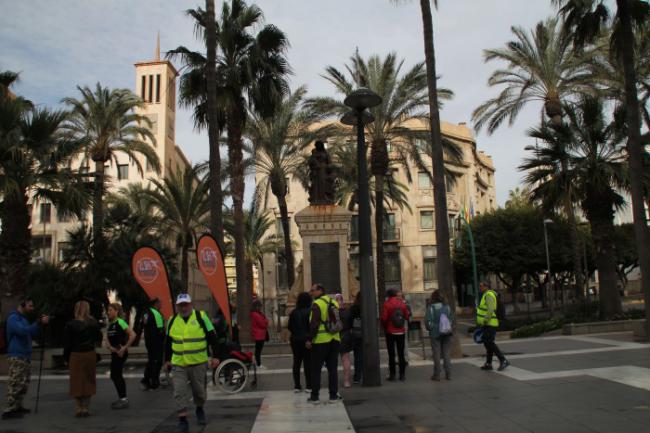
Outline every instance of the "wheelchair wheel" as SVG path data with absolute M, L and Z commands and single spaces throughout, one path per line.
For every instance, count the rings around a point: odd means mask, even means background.
M 216 382 L 218 385 L 224 392 L 232 394 L 237 393 L 244 389 L 248 380 L 248 370 L 244 363 L 237 359 L 227 359 L 220 364 L 216 372 Z

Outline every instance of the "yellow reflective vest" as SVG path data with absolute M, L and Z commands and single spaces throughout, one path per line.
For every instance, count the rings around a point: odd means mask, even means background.
M 331 301 L 334 305 L 336 309 L 340 308 L 338 302 L 327 295 L 324 295 L 314 301 L 314 302 L 318 307 L 320 311 L 320 322 L 317 335 L 312 342 L 314 344 L 322 344 L 331 342 L 332 340 L 341 341 L 340 334 L 339 332 L 333 333 L 328 332 L 325 327 L 325 322 L 328 318 L 328 306 Z M 313 311 L 310 310 L 310 321 L 311 323 Z
M 476 311 L 477 315 L 476 321 L 478 325 L 482 326 L 499 327 L 499 321 L 496 315 L 497 303 L 498 301 L 496 293 L 492 290 L 488 290 L 484 292 Z M 489 313 L 488 308 L 488 298 L 490 299 L 493 308 L 491 314 Z
M 205 363 L 208 361 L 208 345 L 206 331 L 210 332 L 214 329 L 210 321 L 205 312 L 201 311 L 200 313 L 194 310 L 187 321 L 177 314 L 171 318 L 168 324 L 168 335 L 172 343 L 172 364 L 183 367 L 193 365 Z M 199 319 L 204 321 L 204 327 L 199 323 Z

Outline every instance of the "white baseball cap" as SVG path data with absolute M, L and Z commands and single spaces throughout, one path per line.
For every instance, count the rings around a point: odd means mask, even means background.
M 182 293 L 178 295 L 176 302 L 176 304 L 187 303 L 191 303 L 192 301 L 191 297 L 189 294 L 185 293 Z

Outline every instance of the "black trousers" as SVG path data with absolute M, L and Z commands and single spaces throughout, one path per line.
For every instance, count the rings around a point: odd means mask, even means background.
M 496 355 L 501 363 L 505 361 L 505 357 L 500 350 L 495 341 L 497 329 L 496 327 L 488 326 L 483 326 L 482 328 L 483 334 L 482 338 L 484 346 L 486 349 L 486 364 L 491 365 L 492 363 L 493 355 Z
M 255 343 L 255 350 L 254 354 L 257 367 L 261 366 L 261 355 L 265 342 L 264 340 L 256 340 Z
M 338 394 L 338 373 L 337 373 L 340 343 L 333 339 L 330 343 L 313 344 L 311 350 L 311 399 L 318 399 L 321 385 L 321 371 L 323 363 L 325 363 L 328 371 L 328 386 L 330 399 L 336 398 Z
M 128 352 L 125 352 L 123 356 L 119 357 L 114 351 L 111 355 L 110 373 L 110 377 L 116 389 L 119 398 L 126 398 L 126 386 L 125 381 L 123 377 L 123 371 L 124 365 L 128 357 Z
M 399 371 L 400 377 L 404 376 L 406 367 L 406 363 L 404 351 L 405 349 L 405 334 L 398 335 L 386 333 L 386 340 L 389 362 L 389 377 L 395 377 L 396 364 L 395 359 L 395 354 L 396 348 L 399 362 Z
M 158 388 L 160 384 L 160 374 L 162 365 L 163 351 L 163 346 L 162 343 L 160 344 L 147 345 L 147 361 L 144 372 L 144 376 L 141 382 L 146 386 L 152 389 Z
M 306 389 L 311 389 L 311 351 L 305 347 L 305 341 L 297 341 L 291 340 L 291 347 L 293 355 L 293 366 L 292 373 L 293 371 L 294 389 L 301 389 L 300 371 L 301 365 L 303 365 L 306 387 Z

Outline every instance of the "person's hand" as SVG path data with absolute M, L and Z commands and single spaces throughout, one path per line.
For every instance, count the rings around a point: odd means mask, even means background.
M 43 325 L 47 325 L 48 324 L 50 319 L 49 316 L 45 315 L 44 315 L 42 316 L 41 316 L 40 320 Z
M 171 363 L 168 361 L 166 361 L 163 365 L 163 369 L 168 372 L 171 371 Z
M 305 345 L 307 349 L 311 349 L 312 347 L 312 343 L 311 341 L 307 341 L 305 344 Z
M 210 368 L 213 369 L 217 368 L 220 362 L 219 359 L 215 358 L 210 358 L 208 363 Z
M 126 346 L 122 346 L 118 351 L 117 349 L 117 354 L 120 358 L 123 357 L 126 351 Z
M 112 346 L 109 346 L 110 352 L 115 353 L 119 352 L 118 351 L 118 349 Z

